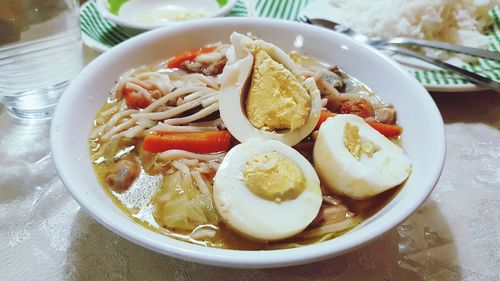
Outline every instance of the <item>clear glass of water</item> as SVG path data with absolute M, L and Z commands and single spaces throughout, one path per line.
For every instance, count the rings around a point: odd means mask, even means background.
M 83 65 L 83 59 L 79 17 L 79 6 L 77 0 L 0 0 L 0 99 L 8 113 L 16 117 L 32 119 L 39 118 L 50 118 L 60 96 L 70 81 L 81 69 Z

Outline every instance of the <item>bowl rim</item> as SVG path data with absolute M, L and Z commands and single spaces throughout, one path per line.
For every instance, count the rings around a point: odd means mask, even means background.
M 446 143 L 444 125 L 442 118 L 436 105 L 428 92 L 409 74 L 393 60 L 371 47 L 359 43 L 344 35 L 314 26 L 307 26 L 301 23 L 272 19 L 230 18 L 217 18 L 190 22 L 170 28 L 157 29 L 139 35 L 119 45 L 92 61 L 69 86 L 63 94 L 55 111 L 50 133 L 51 149 L 55 165 L 62 182 L 73 197 L 87 213 L 107 228 L 130 241 L 157 252 L 189 261 L 218 266 L 244 268 L 265 268 L 289 266 L 313 262 L 340 255 L 363 246 L 379 237 L 406 219 L 422 204 L 432 191 L 440 176 L 444 163 L 446 152 Z M 65 158 L 72 157 L 65 154 L 59 149 L 62 143 L 61 134 L 58 128 L 65 123 L 64 113 L 65 107 L 70 106 L 67 101 L 72 92 L 77 92 L 78 82 L 106 63 L 112 55 L 128 48 L 141 45 L 141 41 L 147 41 L 158 36 L 166 36 L 173 32 L 185 32 L 195 28 L 212 27 L 229 24 L 234 25 L 243 24 L 270 25 L 277 29 L 286 25 L 292 25 L 296 28 L 312 30 L 328 35 L 341 37 L 352 45 L 360 46 L 372 55 L 377 56 L 403 74 L 410 78 L 410 82 L 422 92 L 420 99 L 424 99 L 429 108 L 428 114 L 435 119 L 437 154 L 432 156 L 436 166 L 432 174 L 426 175 L 424 187 L 409 204 L 404 206 L 404 211 L 390 216 L 386 216 L 384 220 L 365 225 L 372 231 L 352 232 L 348 235 L 343 235 L 331 240 L 320 243 L 289 249 L 258 251 L 247 251 L 212 248 L 192 244 L 172 239 L 167 243 L 158 239 L 141 236 L 141 230 L 133 231 L 127 231 L 117 223 L 97 214 L 86 200 L 84 191 L 75 189 L 73 180 L 64 168 Z M 340 246 L 334 249 L 324 246 L 333 241 L 337 241 Z M 143 227 L 132 221 L 148 232 L 154 232 Z
M 207 15 L 202 18 L 179 22 L 154 23 L 150 24 L 130 21 L 121 17 L 110 12 L 107 6 L 108 0 L 96 0 L 96 7 L 99 13 L 106 19 L 116 24 L 126 27 L 138 30 L 150 30 L 159 28 L 167 26 L 172 26 L 188 22 L 197 21 L 209 18 L 219 17 L 228 14 L 231 9 L 233 9 L 236 4 L 237 0 L 228 0 L 226 4 L 218 9 L 216 12 Z

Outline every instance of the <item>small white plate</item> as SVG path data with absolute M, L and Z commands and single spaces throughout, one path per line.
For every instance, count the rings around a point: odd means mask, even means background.
M 226 15 L 236 5 L 236 0 L 192 0 L 188 1 L 184 0 L 128 0 L 124 1 L 112 0 L 97 0 L 97 9 L 103 17 L 119 25 L 133 29 L 140 30 L 148 30 L 188 21 L 221 16 Z
M 412 58 L 405 57 L 397 55 L 387 54 L 400 64 L 407 70 L 429 91 L 444 92 L 471 92 L 484 90 L 484 88 L 478 86 L 464 79 L 457 75 L 449 73 L 431 64 Z M 311 18 L 319 18 L 335 20 L 332 16 L 334 9 L 329 2 L 329 0 L 311 0 L 307 6 L 302 10 L 301 14 Z M 477 72 L 481 75 L 488 75 L 491 79 L 496 79 L 497 72 L 500 67 L 500 63 L 479 59 L 479 65 L 463 64 L 458 61 L 450 63 L 460 67 L 464 67 L 470 71 Z M 493 32 L 495 35 L 490 36 L 492 44 L 498 48 L 500 45 L 500 37 L 495 37 L 500 34 L 500 23 L 497 23 Z M 495 11 L 500 11 L 500 8 Z

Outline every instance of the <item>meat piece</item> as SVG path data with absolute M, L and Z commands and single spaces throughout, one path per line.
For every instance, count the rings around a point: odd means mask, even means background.
M 315 78 L 316 84 L 322 95 L 327 95 L 325 96 L 331 95 L 338 96 L 340 90 L 341 92 L 345 88 L 345 84 L 340 76 L 330 71 L 326 70 L 320 70 L 315 74 Z
M 351 99 L 342 102 L 339 109 L 338 110 L 340 114 L 354 114 L 364 118 L 374 117 L 374 110 L 372 106 L 367 100 L 363 99 Z
M 341 204 L 334 206 L 323 204 L 320 210 L 310 226 L 317 226 L 339 222 L 343 220 L 348 216 L 348 212 L 349 212 L 346 206 Z
M 227 61 L 225 58 L 221 60 L 211 64 L 203 70 L 203 74 L 209 76 L 214 76 L 219 74 L 222 73 Z
M 119 160 L 115 165 L 110 173 L 106 177 L 106 181 L 109 186 L 114 190 L 118 192 L 123 192 L 127 190 L 132 184 L 139 175 L 139 168 L 136 162 L 128 160 Z
M 198 73 L 202 73 L 202 69 L 204 68 L 203 64 L 199 62 L 189 61 L 185 61 L 187 62 L 182 63 L 180 67 L 180 68 L 188 71 L 189 72 Z
M 334 66 L 329 69 L 329 70 L 335 74 L 339 76 L 342 76 L 342 73 L 338 66 Z
M 144 108 L 148 106 L 151 102 L 149 98 L 144 95 L 146 94 L 133 90 L 134 89 L 125 88 L 123 91 L 123 95 L 125 99 L 128 108 L 135 109 Z
M 200 62 L 194 61 L 187 61 L 182 64 L 181 64 L 180 68 L 188 71 L 189 72 L 196 73 L 200 73 L 209 76 L 213 76 L 217 75 L 221 73 L 228 59 L 224 58 L 222 59 L 217 61 L 210 64 L 205 64 Z
M 395 111 L 391 105 L 389 105 L 389 106 L 376 109 L 375 110 L 375 119 L 379 122 L 387 124 L 395 124 L 396 118 L 395 114 L 396 115 Z

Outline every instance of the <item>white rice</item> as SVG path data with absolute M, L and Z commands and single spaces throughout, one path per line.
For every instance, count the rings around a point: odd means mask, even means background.
M 371 0 L 330 0 L 334 12 L 329 17 L 362 33 L 369 36 L 387 38 L 399 36 L 448 42 L 455 44 L 487 49 L 490 40 L 482 33 L 486 26 L 492 23 L 487 11 L 496 6 L 500 6 L 500 0 Z M 432 50 L 425 50 L 426 54 L 445 58 L 444 52 Z

